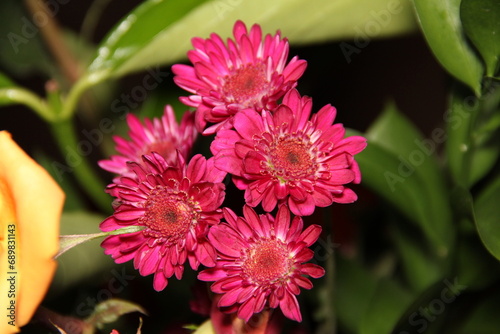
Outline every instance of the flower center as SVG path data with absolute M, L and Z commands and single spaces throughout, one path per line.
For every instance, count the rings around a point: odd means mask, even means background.
M 260 285 L 271 284 L 281 281 L 286 280 L 292 269 L 293 262 L 290 258 L 285 244 L 278 240 L 274 239 L 264 239 L 255 243 L 251 248 L 247 249 L 245 258 L 242 265 L 242 270 L 245 276 L 251 281 Z
M 182 239 L 184 239 L 189 230 L 196 224 L 199 209 L 190 201 L 186 193 L 159 186 L 151 191 L 146 203 L 146 212 L 139 222 L 147 227 L 144 231 L 146 236 L 152 237 L 168 243 L 173 244 Z
M 223 79 L 223 83 L 222 92 L 229 101 L 242 104 L 246 107 L 252 107 L 259 103 L 263 95 L 267 93 L 269 87 L 269 83 L 266 77 L 265 65 L 262 63 L 257 64 L 247 64 L 237 69 Z
M 281 136 L 269 145 L 269 156 L 270 158 L 268 164 L 269 171 L 283 183 L 296 181 L 314 176 L 318 168 L 314 152 L 316 151 L 311 148 L 311 143 L 303 138 L 299 138 L 287 136 Z

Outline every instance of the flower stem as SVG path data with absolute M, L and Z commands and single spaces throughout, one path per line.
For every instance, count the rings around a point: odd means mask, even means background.
M 43 99 L 31 92 L 25 89 L 21 88 L 14 88 L 0 89 L 0 105 L 17 103 L 22 104 L 30 108 L 34 111 L 43 119 L 47 121 L 53 121 L 56 117 L 47 104 Z
M 76 135 L 76 131 L 72 119 L 68 119 L 50 123 L 52 132 L 58 143 L 61 152 L 65 158 L 65 165 L 60 168 L 61 171 L 60 176 L 67 172 L 73 173 L 77 181 L 88 195 L 91 200 L 101 211 L 109 213 L 111 208 L 110 203 L 110 198 L 104 192 L 105 186 L 100 180 L 93 169 L 88 162 L 87 157 L 91 152 L 82 152 Z

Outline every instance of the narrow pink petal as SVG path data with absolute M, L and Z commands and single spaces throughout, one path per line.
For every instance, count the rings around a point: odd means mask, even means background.
M 215 263 L 216 257 L 216 253 L 212 245 L 207 242 L 199 242 L 197 247 L 195 251 L 196 256 L 200 263 L 207 267 L 211 267 L 215 266 L 216 262 Z
M 292 63 L 292 62 L 287 66 L 285 68 L 283 72 L 283 76 L 285 77 L 285 81 L 296 81 L 302 76 L 305 71 L 307 66 L 307 62 L 304 60 L 298 60 L 296 61 Z
M 254 135 L 260 135 L 263 131 L 262 117 L 255 111 L 251 109 L 247 109 L 237 113 L 234 117 L 234 127 L 243 138 L 248 139 L 252 139 Z
M 337 143 L 335 150 L 341 150 L 347 152 L 348 152 L 352 155 L 359 153 L 367 146 L 367 142 L 366 138 L 359 136 L 353 136 L 345 138 L 344 139 Z
M 158 292 L 163 290 L 167 286 L 168 282 L 167 278 L 164 276 L 163 272 L 160 271 L 155 273 L 153 281 L 153 288 Z
M 355 177 L 355 175 L 353 171 L 346 169 L 343 169 L 339 170 L 331 170 L 330 173 L 330 178 L 329 183 L 333 184 L 337 184 L 340 185 L 349 183 L 353 181 Z
M 280 307 L 284 315 L 288 318 L 295 321 L 300 322 L 302 321 L 302 317 L 300 312 L 300 308 L 297 300 L 296 297 L 287 291 L 284 296 L 280 301 Z
M 255 312 L 256 301 L 255 297 L 251 297 L 253 298 L 250 298 L 241 305 L 238 310 L 238 317 L 248 322 Z
M 325 207 L 330 206 L 333 202 L 333 196 L 329 191 L 318 186 L 313 194 L 313 198 L 315 206 L 320 207 Z
M 157 268 L 160 261 L 159 247 L 155 247 L 151 249 L 145 254 L 144 254 L 142 259 L 139 265 L 139 271 L 142 276 L 146 276 L 151 274 L 157 271 Z
M 285 205 L 281 205 L 278 211 L 276 216 L 274 228 L 275 228 L 275 233 L 277 237 L 278 238 L 284 241 L 286 238 L 286 234 L 290 226 L 290 212 L 289 208 Z
M 297 241 L 301 241 L 305 242 L 308 247 L 312 245 L 315 241 L 316 242 L 320 235 L 322 231 L 322 229 L 320 225 L 311 225 L 302 232 Z
M 227 273 L 225 269 L 214 267 L 216 268 L 209 268 L 202 271 L 198 274 L 197 278 L 202 281 L 216 281 L 223 278 L 227 276 Z
M 211 228 L 208 236 L 210 241 L 215 248 L 220 252 L 227 256 L 238 258 L 242 249 L 246 246 L 241 239 L 234 230 L 227 225 L 221 224 Z
M 188 165 L 186 175 L 189 180 L 193 183 L 197 183 L 201 181 L 202 181 L 206 171 L 206 159 L 203 155 L 199 154 L 198 154 L 194 156 L 193 156 Z
M 321 277 L 325 274 L 325 270 L 321 267 L 315 264 L 310 263 L 306 263 L 302 265 L 301 270 L 302 273 L 310 276 L 314 278 L 319 278 Z
M 337 203 L 352 203 L 356 201 L 357 199 L 357 195 L 352 190 L 348 188 L 344 188 L 344 191 L 339 195 L 334 194 L 333 201 Z
M 315 208 L 314 200 L 312 196 L 308 194 L 307 194 L 304 201 L 298 201 L 291 197 L 290 197 L 288 202 L 290 209 L 292 213 L 298 216 L 308 216 L 312 214 L 314 212 Z
M 242 288 L 237 288 L 232 290 L 228 291 L 224 294 L 223 294 L 218 303 L 218 306 L 221 307 L 229 306 L 237 302 L 237 298 L 242 290 L 240 289 Z

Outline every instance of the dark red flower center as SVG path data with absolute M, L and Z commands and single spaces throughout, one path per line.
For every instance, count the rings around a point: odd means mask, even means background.
M 185 192 L 177 191 L 167 188 L 159 186 L 152 190 L 147 200 L 146 207 L 146 211 L 140 222 L 147 227 L 144 232 L 147 236 L 155 238 L 160 238 L 163 242 L 167 242 L 171 244 L 176 243 L 180 239 L 184 239 L 189 230 L 195 225 L 198 217 L 198 209 L 190 200 Z
M 293 260 L 289 258 L 289 251 L 284 243 L 276 239 L 264 239 L 255 243 L 252 247 L 248 249 L 242 265 L 242 270 L 245 276 L 251 281 L 260 285 L 272 284 L 282 280 L 285 280 L 292 269 Z
M 306 138 L 287 136 L 281 136 L 269 145 L 269 153 L 270 159 L 269 172 L 276 177 L 283 183 L 298 181 L 307 178 L 309 179 L 316 174 L 318 167 L 316 160 L 315 154 L 311 144 Z
M 247 64 L 235 70 L 224 78 L 224 82 L 222 90 L 223 94 L 229 101 L 238 103 L 248 107 L 254 107 L 261 99 L 261 97 L 267 93 L 269 88 L 269 83 L 266 77 L 265 65 L 262 62 L 257 64 Z

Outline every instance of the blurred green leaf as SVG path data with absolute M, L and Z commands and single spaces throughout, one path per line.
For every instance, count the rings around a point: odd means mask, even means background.
M 399 286 L 396 282 L 385 279 L 378 280 L 378 282 L 374 292 L 370 299 L 369 304 L 361 322 L 360 334 L 386 334 L 391 332 L 398 322 L 408 306 L 410 305 L 413 300 L 411 293 Z
M 490 171 L 495 164 L 499 156 L 500 152 L 500 134 L 498 133 L 480 147 L 475 149 L 473 153 L 473 157 L 471 161 L 471 175 L 470 173 L 471 186 L 477 182 Z
M 471 40 L 480 53 L 484 60 L 486 65 L 486 74 L 489 76 L 494 76 L 497 70 L 500 57 L 500 3 L 496 0 L 462 0 L 460 7 L 460 14 L 465 32 Z
M 140 55 L 154 44 L 154 53 L 164 57 L 168 59 L 174 50 L 178 50 L 178 43 L 185 44 L 190 43 L 190 37 L 177 35 L 178 41 L 174 44 L 156 44 L 161 37 L 160 35 L 171 28 L 174 24 L 203 2 L 199 0 L 173 1 L 158 1 L 154 0 L 144 2 L 134 10 L 114 28 L 99 48 L 97 56 L 88 68 L 90 73 L 105 71 L 112 75 L 122 75 L 131 71 L 144 70 L 146 67 L 161 63 L 161 61 L 157 61 L 158 55 L 151 61 L 146 57 Z M 190 33 L 189 29 L 185 29 L 185 34 Z
M 487 188 L 481 192 L 474 202 L 474 209 L 477 229 L 480 237 L 484 245 L 493 256 L 500 260 L 500 226 L 499 222 L 500 216 L 500 207 L 499 203 L 500 195 L 500 177 L 497 177 L 493 182 L 489 184 Z
M 415 234 L 409 226 L 400 226 L 403 224 L 395 224 L 391 230 L 393 237 L 392 239 L 395 245 L 401 259 L 399 262 L 404 272 L 406 281 L 411 289 L 416 292 L 420 292 L 426 289 L 437 281 L 443 274 L 447 268 L 443 265 L 442 261 L 439 261 L 429 253 L 424 241 L 419 238 L 415 238 Z
M 386 110 L 372 125 L 366 134 L 368 141 L 368 147 L 356 157 L 361 169 L 363 177 L 363 183 L 394 205 L 411 220 L 417 223 L 430 242 L 433 252 L 441 257 L 446 256 L 452 247 L 454 236 L 451 215 L 451 209 L 443 176 L 437 165 L 434 156 L 438 144 L 443 140 L 444 130 L 434 135 L 432 139 L 424 139 L 415 127 L 391 105 Z
M 487 294 L 483 300 L 477 305 L 473 305 L 475 306 L 466 317 L 462 314 L 454 319 L 458 320 L 462 319 L 464 321 L 457 322 L 453 329 L 453 333 L 460 334 L 498 334 L 498 330 L 500 327 L 500 318 L 498 315 L 498 301 L 500 298 L 500 293 L 497 288 L 493 293 Z
M 477 235 L 472 235 L 463 238 L 460 242 L 457 248 L 457 276 L 460 277 L 461 283 L 468 286 L 468 289 L 480 290 L 485 288 L 499 279 L 500 275 L 500 263 L 483 248 Z
M 467 85 L 474 91 L 477 96 L 481 95 L 481 82 L 483 74 L 482 64 L 472 49 L 466 41 L 460 19 L 460 4 L 461 0 L 443 0 L 439 1 L 431 0 L 413 0 L 419 22 L 427 42 L 438 60 L 441 64 L 448 72 L 459 80 Z
M 456 187 L 452 193 L 452 199 L 454 203 L 455 215 L 456 219 L 462 225 L 460 237 L 457 242 L 455 270 L 457 277 L 460 277 L 461 283 L 468 286 L 468 289 L 474 289 L 478 290 L 484 288 L 499 278 L 500 274 L 500 265 L 496 259 L 488 253 L 482 244 L 475 227 L 475 220 L 473 204 L 473 199 L 469 191 L 462 187 Z
M 9 71 L 12 75 L 21 76 L 27 76 L 34 73 L 41 73 L 49 77 L 53 77 L 57 71 L 56 67 L 43 44 L 39 26 L 33 22 L 33 16 L 26 12 L 22 1 L 12 0 L 2 0 L 0 3 L 0 13 L 2 13 L 2 24 L 0 24 L 0 64 Z
M 101 240 L 96 239 L 83 244 L 64 254 L 58 258 L 58 268 L 54 280 L 53 287 L 59 291 L 75 285 L 84 281 L 93 275 L 104 270 L 112 268 L 116 266 L 111 257 L 105 255 L 100 245 Z M 82 211 L 76 211 L 74 212 L 64 212 L 61 218 L 60 234 L 64 235 L 96 233 L 100 231 L 98 225 L 104 220 L 104 216 Z
M 0 72 L 0 88 L 12 87 L 16 85 L 15 84 L 14 82 L 10 80 L 10 78 L 3 73 Z
M 470 156 L 472 148 L 471 138 L 472 124 L 475 119 L 479 109 L 479 103 L 473 96 L 464 94 L 457 89 L 453 89 L 448 110 L 444 117 L 447 134 L 447 140 L 445 144 L 445 148 L 448 161 L 448 165 L 452 178 L 456 184 L 463 186 L 465 188 L 469 188 L 471 184 L 470 177 Z
M 104 301 L 98 304 L 95 309 L 93 313 L 86 321 L 88 323 L 98 328 L 102 328 L 106 324 L 111 323 L 115 321 L 122 315 L 134 312 L 138 312 L 146 315 L 147 313 L 140 305 L 127 301 L 115 298 L 111 298 Z
M 114 29 L 99 49 L 97 57 L 89 68 L 89 72 L 112 71 L 111 75 L 119 76 L 134 71 L 143 70 L 149 66 L 171 63 L 186 58 L 186 53 L 191 47 L 190 41 L 194 36 L 206 37 L 213 32 L 226 36 L 230 35 L 235 21 L 239 19 L 244 21 L 249 25 L 256 23 L 261 24 L 265 33 L 274 33 L 279 28 L 292 43 L 308 43 L 336 39 L 357 38 L 368 44 L 371 39 L 413 31 L 416 26 L 408 0 L 396 2 L 385 0 L 344 0 L 340 1 L 320 0 L 312 6 L 305 0 L 278 1 L 258 0 L 223 1 L 219 0 L 209 1 L 190 0 L 188 1 L 147 1 L 137 8 Z
M 443 325 L 447 319 L 447 314 L 453 310 L 453 307 L 457 305 L 457 301 L 468 288 L 468 286 L 464 285 L 460 277 L 454 276 L 444 279 L 434 284 L 420 294 L 414 300 L 406 309 L 394 329 L 391 333 L 405 334 L 408 333 L 427 333 L 431 334 L 454 333 L 454 331 L 446 331 L 447 327 Z M 452 323 L 456 322 L 455 318 Z
M 359 263 L 355 260 L 348 260 L 337 255 L 336 263 L 337 267 L 336 271 L 337 275 L 336 282 L 336 298 L 333 302 L 335 307 L 341 328 L 347 328 L 348 332 L 359 333 L 361 326 L 361 321 L 370 303 L 371 298 L 377 287 L 377 279 Z M 321 296 L 327 295 L 322 293 Z
M 444 117 L 447 129 L 446 153 L 448 161 L 448 165 L 453 181 L 457 184 L 467 189 L 471 187 L 487 174 L 495 164 L 500 154 L 500 134 L 498 130 L 500 126 L 500 116 L 498 112 L 498 105 L 500 98 L 500 91 L 497 86 L 492 85 L 490 91 L 478 99 L 457 89 L 453 89 L 450 101 L 450 107 Z

